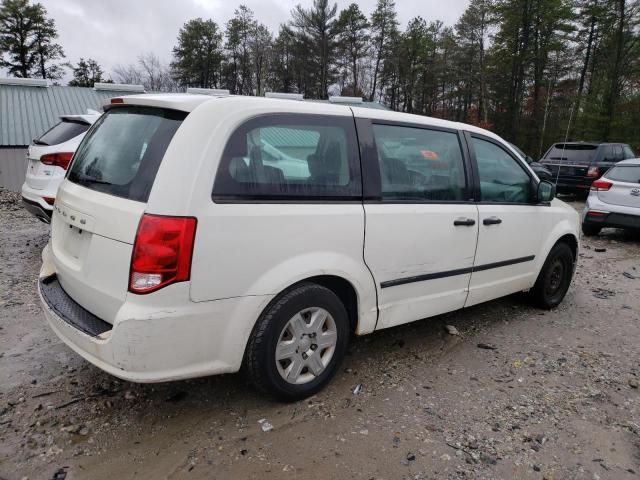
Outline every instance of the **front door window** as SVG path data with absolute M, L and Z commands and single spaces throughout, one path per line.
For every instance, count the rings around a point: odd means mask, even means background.
M 502 148 L 491 142 L 473 137 L 473 141 L 479 173 L 481 200 L 483 202 L 514 203 L 531 203 L 534 197 L 533 185 L 530 177 L 517 160 L 510 155 Z

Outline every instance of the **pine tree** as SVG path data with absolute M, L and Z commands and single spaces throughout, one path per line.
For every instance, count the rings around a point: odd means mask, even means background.
M 32 5 L 28 0 L 3 0 L 0 6 L 0 52 L 5 52 L 0 57 L 0 67 L 6 68 L 10 75 L 26 78 L 33 76 L 39 76 L 43 78 L 59 79 L 62 75 L 61 65 L 52 63 L 53 61 L 64 58 L 63 48 L 54 41 L 58 36 L 54 21 L 46 17 L 47 13 L 43 6 L 37 3 Z
M 251 59 L 254 72 L 253 73 L 255 81 L 255 95 L 260 96 L 264 93 L 269 69 L 269 64 L 271 60 L 272 51 L 272 36 L 268 28 L 264 25 L 260 24 L 256 24 L 250 40 L 250 47 Z
M 296 60 L 298 59 L 295 36 L 286 25 L 282 25 L 276 38 L 273 43 L 271 64 L 270 65 L 270 81 L 272 90 L 280 92 L 290 93 L 296 91 Z
M 341 11 L 338 19 L 336 23 L 338 50 L 342 59 L 342 68 L 344 72 L 343 78 L 350 77 L 351 82 L 346 89 L 353 96 L 363 96 L 361 85 L 359 82 L 359 67 L 364 58 L 368 55 L 370 44 L 370 39 L 368 30 L 369 24 L 366 17 L 360 10 L 357 4 L 353 3 L 348 7 Z
M 488 126 L 487 83 L 486 49 L 488 40 L 489 16 L 491 5 L 490 0 L 471 0 L 470 4 L 455 26 L 457 50 L 456 73 L 459 79 L 458 92 L 458 109 L 461 114 L 457 119 L 464 121 L 469 121 Z
M 214 88 L 219 87 L 221 64 L 223 58 L 222 49 L 222 36 L 216 23 L 212 20 L 205 20 L 198 18 L 186 22 L 180 30 L 178 37 L 178 44 L 173 49 L 173 60 L 171 64 L 172 76 L 180 85 L 207 88 Z
M 314 0 L 313 5 L 310 9 L 305 9 L 299 5 L 292 11 L 291 27 L 306 56 L 302 61 L 306 72 L 305 90 L 309 91 L 315 98 L 327 98 L 327 87 L 334 81 L 335 75 L 336 36 L 338 32 L 335 27 L 337 8 L 337 4 L 329 5 L 328 0 Z
M 392 59 L 393 49 L 398 37 L 398 23 L 394 0 L 378 0 L 375 11 L 372 13 L 370 22 L 372 46 L 373 53 L 375 58 L 373 71 L 372 86 L 369 100 L 373 101 L 378 93 L 378 90 L 384 88 L 384 84 L 379 85 L 379 77 L 386 61 Z
M 258 27 L 252 10 L 243 5 L 234 11 L 234 17 L 227 22 L 225 34 L 226 42 L 225 47 L 229 59 L 225 66 L 225 83 L 232 93 L 250 95 L 254 95 L 252 55 L 251 45 Z
M 55 80 L 61 79 L 64 73 L 62 65 L 53 63 L 54 61 L 64 59 L 65 57 L 63 48 L 54 41 L 59 36 L 53 19 L 47 18 L 47 13 L 45 8 L 40 4 L 34 4 L 35 13 L 33 27 L 33 43 L 36 68 L 39 76 L 44 79 L 47 78 Z
M 69 86 L 89 87 L 93 87 L 95 83 L 103 81 L 102 77 L 104 73 L 102 69 L 96 60 L 89 58 L 87 60 L 81 58 L 75 66 L 71 66 L 74 78 L 69 82 Z

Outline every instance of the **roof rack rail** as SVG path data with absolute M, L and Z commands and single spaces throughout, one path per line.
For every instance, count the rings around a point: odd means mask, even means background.
M 304 100 L 304 95 L 300 93 L 295 93 L 273 92 L 266 92 L 265 95 L 266 98 L 285 99 L 301 101 Z
M 214 88 L 212 89 L 206 88 L 188 87 L 185 93 L 192 94 L 198 94 L 214 96 L 225 96 L 230 95 L 230 91 L 227 89 L 218 89 Z
M 329 102 L 332 103 L 347 103 L 351 104 L 356 103 L 363 103 L 363 101 L 362 97 L 344 96 L 330 96 L 329 98 Z
M 0 78 L 0 85 L 13 85 L 20 86 L 43 87 L 49 87 L 49 82 L 45 79 L 21 78 L 8 78 Z
M 144 85 L 128 84 L 105 83 L 97 82 L 94 85 L 94 91 L 113 91 L 130 92 L 145 93 Z

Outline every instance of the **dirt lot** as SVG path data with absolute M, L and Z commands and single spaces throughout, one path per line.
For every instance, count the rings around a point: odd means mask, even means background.
M 0 194 L 0 479 L 64 479 L 90 479 L 226 479 L 230 478 L 381 479 L 483 478 L 522 479 L 639 479 L 640 473 L 640 238 L 614 230 L 604 231 L 600 238 L 584 241 L 576 278 L 564 303 L 555 311 L 543 312 L 528 305 L 519 295 L 458 312 L 354 340 L 342 371 L 326 390 L 306 401 L 292 404 L 277 404 L 254 392 L 240 375 L 156 385 L 138 385 L 121 382 L 89 365 L 59 341 L 44 323 L 35 288 L 40 252 L 48 240 L 47 227 L 25 213 L 10 194 Z M 461 336 L 447 334 L 445 324 L 456 326 Z M 262 418 L 274 427 L 264 432 Z

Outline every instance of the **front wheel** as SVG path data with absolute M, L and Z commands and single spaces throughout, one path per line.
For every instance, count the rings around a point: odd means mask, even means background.
M 551 250 L 542 268 L 532 291 L 533 298 L 539 306 L 546 309 L 550 309 L 559 305 L 564 298 L 569 288 L 573 274 L 574 260 L 574 256 L 572 251 L 568 244 L 562 242 L 556 244 Z
M 331 290 L 316 284 L 306 283 L 295 287 L 281 295 L 268 306 L 259 319 L 250 337 L 245 358 L 246 371 L 252 383 L 262 390 L 281 400 L 288 401 L 299 400 L 314 394 L 326 385 L 334 375 L 345 354 L 350 334 L 348 314 L 341 300 Z

